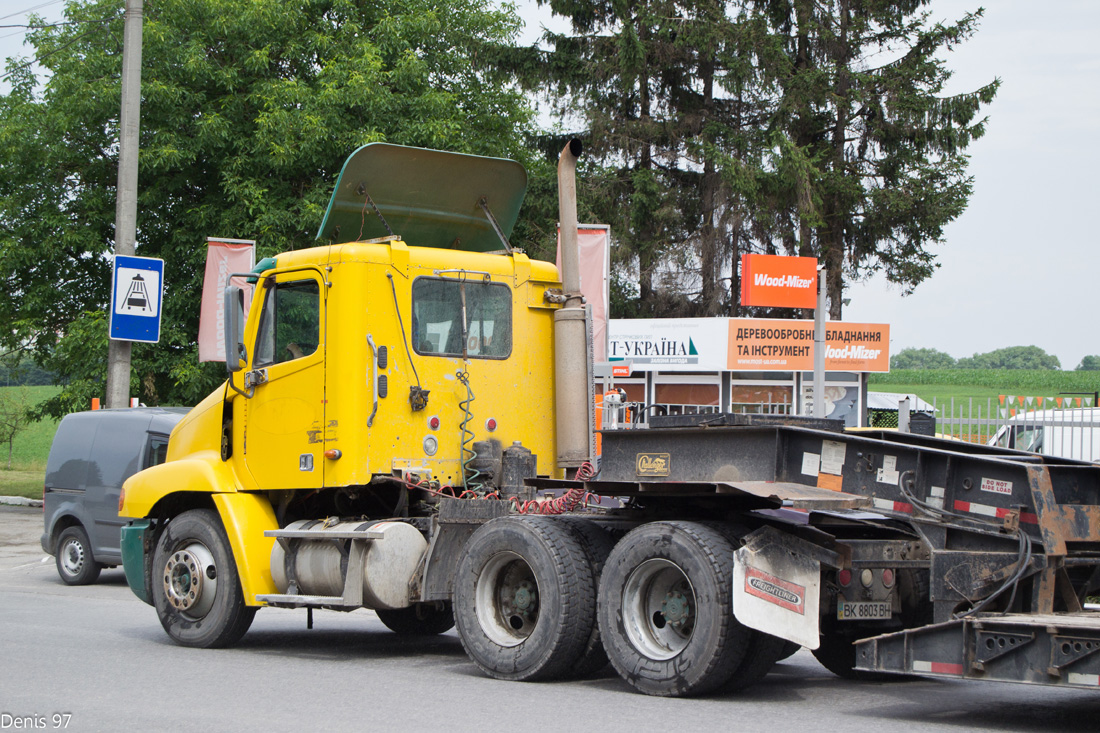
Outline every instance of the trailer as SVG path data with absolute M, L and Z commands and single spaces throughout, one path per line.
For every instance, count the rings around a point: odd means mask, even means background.
M 239 641 L 260 608 L 318 609 L 370 609 L 398 635 L 438 634 L 455 627 L 472 662 L 491 678 L 528 681 L 584 677 L 611 664 L 628 684 L 647 695 L 683 696 L 748 687 L 801 645 L 837 674 L 861 679 L 892 673 L 956 676 L 1095 688 L 1100 670 L 1100 615 L 1083 607 L 1098 585 L 1100 466 L 890 432 L 846 434 L 835 421 L 769 416 L 705 415 L 652 421 L 649 430 L 603 430 L 601 456 L 595 455 L 590 330 L 577 275 L 573 168 L 581 147 L 573 141 L 559 162 L 563 271 L 528 258 L 507 241 L 524 195 L 525 172 L 512 161 L 376 144 L 355 151 L 343 168 L 314 248 L 281 254 L 229 279 L 226 289 L 227 381 L 182 419 L 170 437 L 167 462 L 131 477 L 120 499 L 123 563 L 131 590 L 152 606 L 168 636 L 184 646 L 222 647 Z

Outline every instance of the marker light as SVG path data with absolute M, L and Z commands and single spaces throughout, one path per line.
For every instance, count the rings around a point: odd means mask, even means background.
M 837 578 L 840 585 L 846 587 L 850 585 L 852 579 L 851 570 L 847 569 L 843 569 L 838 572 Z
M 440 420 L 438 416 L 431 416 L 428 421 L 428 425 L 431 430 L 438 430 L 440 426 Z
M 497 428 L 497 422 L 494 418 L 490 418 L 486 421 L 485 426 L 487 431 L 492 432 Z
M 895 575 L 894 570 L 889 568 L 883 570 L 882 574 L 882 578 L 883 584 L 886 588 L 892 588 L 895 582 Z

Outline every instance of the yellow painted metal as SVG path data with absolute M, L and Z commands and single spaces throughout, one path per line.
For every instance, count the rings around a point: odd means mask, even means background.
M 226 531 L 236 564 L 246 605 L 263 605 L 256 601 L 255 595 L 278 593 L 270 573 L 270 558 L 275 540 L 264 536 L 264 531 L 278 529 L 278 523 L 266 494 L 260 493 L 220 493 L 212 495 Z
M 330 345 L 326 375 L 327 421 L 326 448 L 340 448 L 341 458 L 325 462 L 325 485 L 344 486 L 366 483 L 373 474 L 389 474 L 404 467 L 424 468 L 444 483 L 460 483 L 462 401 L 467 394 L 455 374 L 466 368 L 475 397 L 470 407 L 473 418 L 469 423 L 477 440 L 496 438 L 506 447 L 519 440 L 539 457 L 538 473 L 553 476 L 556 470 L 553 432 L 553 314 L 542 299 L 542 291 L 558 282 L 554 265 L 530 260 L 521 254 L 508 256 L 408 247 L 401 243 L 349 244 L 331 247 L 329 259 L 332 267 L 329 312 L 328 337 Z M 415 281 L 445 270 L 443 277 L 462 277 L 454 270 L 465 270 L 467 280 L 482 281 L 486 272 L 491 280 L 511 289 L 513 345 L 510 357 L 498 360 L 417 354 L 412 338 L 411 290 Z M 369 334 L 376 347 L 386 347 L 388 366 L 379 372 L 387 377 L 388 395 L 378 399 L 378 409 L 370 428 L 365 425 L 374 405 Z M 431 392 L 426 409 L 414 412 L 408 399 L 409 387 L 418 384 Z M 434 436 L 439 450 L 433 457 L 424 452 L 424 438 Z M 489 417 L 495 419 L 499 427 L 491 434 L 484 428 Z M 539 307 L 528 307 L 532 290 L 538 292 Z M 441 428 L 431 431 L 428 420 L 438 418 Z M 288 257 L 309 256 L 303 250 Z
M 182 459 L 152 467 L 136 474 L 126 481 L 123 487 L 123 501 L 119 511 L 120 517 L 137 518 L 152 516 L 155 505 L 167 496 L 180 492 L 232 492 L 236 490 L 236 481 L 231 469 L 222 462 L 218 453 L 210 450 L 202 450 Z
M 209 492 L 223 517 L 249 604 L 255 604 L 254 594 L 275 592 L 268 565 L 273 540 L 263 537 L 263 530 L 277 527 L 266 490 L 315 491 L 322 488 L 367 485 L 373 477 L 413 470 L 454 486 L 461 483 L 463 401 L 468 395 L 455 373 L 466 370 L 475 398 L 470 405 L 473 440 L 495 439 L 505 447 L 519 441 L 538 456 L 538 474 L 560 478 L 554 441 L 553 316 L 557 306 L 544 298 L 547 290 L 561 287 L 555 266 L 515 253 L 507 256 L 406 246 L 403 241 L 350 243 L 295 251 L 278 256 L 276 267 L 261 274 L 243 333 L 248 353 L 245 369 L 230 376 L 236 389 L 226 384 L 201 402 L 173 431 L 166 463 L 137 474 L 127 482 L 122 517 L 148 517 L 158 501 L 176 492 Z M 494 359 L 418 354 L 412 343 L 412 288 L 417 279 L 441 277 L 503 284 L 511 292 L 512 350 L 508 358 Z M 246 388 L 245 375 L 254 370 L 263 301 L 270 290 L 264 281 L 285 282 L 314 279 L 320 291 L 320 343 L 313 356 L 268 366 L 259 384 Z M 409 399 L 409 388 L 418 384 L 430 393 L 426 409 L 414 411 Z M 388 352 L 385 367 L 376 369 L 369 339 Z M 222 461 L 222 432 L 228 421 L 231 428 L 231 456 Z M 424 448 L 429 435 L 438 448 L 433 456 Z M 386 395 L 378 394 L 378 376 L 386 377 Z M 312 456 L 312 471 L 303 470 L 305 453 Z M 491 417 L 498 427 L 492 433 L 486 427 Z M 429 427 L 432 417 L 439 419 L 439 429 Z M 368 428 L 376 394 L 378 407 Z M 323 457 L 334 448 L 340 457 Z

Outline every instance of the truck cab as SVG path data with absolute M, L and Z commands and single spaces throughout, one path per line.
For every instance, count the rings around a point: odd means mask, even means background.
M 199 576 L 157 555 L 157 547 L 178 517 L 191 512 L 210 538 L 185 559 L 212 567 L 217 554 L 208 544 L 225 544 L 221 552 L 239 582 L 242 608 L 254 610 L 298 583 L 270 565 L 280 528 L 332 517 L 394 518 L 425 536 L 439 500 L 463 496 L 530 498 L 524 476 L 562 477 L 555 435 L 554 322 L 563 300 L 556 266 L 530 259 L 507 242 L 526 187 L 526 172 L 513 161 L 372 143 L 353 153 L 345 164 L 318 235 L 319 246 L 269 257 L 251 272 L 232 275 L 225 291 L 228 381 L 194 408 L 172 432 L 165 465 L 143 472 L 127 482 L 120 506 L 122 516 L 137 519 L 123 534 L 127 576 L 136 593 L 170 618 L 173 629 L 197 627 L 217 592 Z M 226 636 L 184 635 L 176 640 L 201 646 L 228 641 Z M 417 596 L 407 593 L 389 605 L 411 605 Z M 168 565 L 177 574 L 163 581 Z

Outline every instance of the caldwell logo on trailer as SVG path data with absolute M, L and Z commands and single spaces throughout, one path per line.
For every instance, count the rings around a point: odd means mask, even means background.
M 741 305 L 802 308 L 815 308 L 817 293 L 817 258 L 746 254 L 742 256 L 741 281 Z

